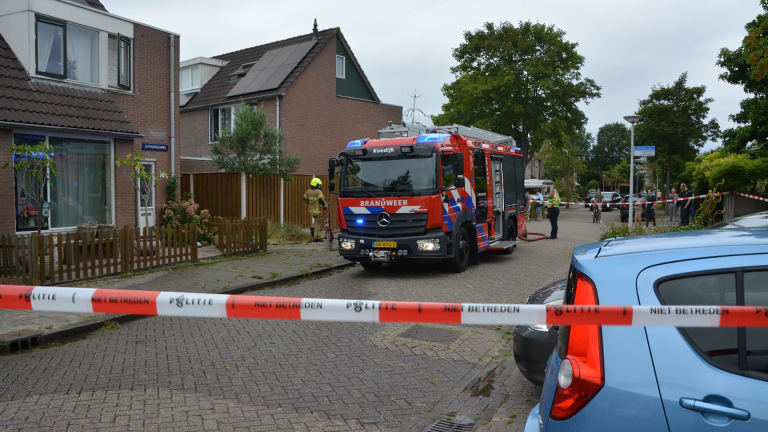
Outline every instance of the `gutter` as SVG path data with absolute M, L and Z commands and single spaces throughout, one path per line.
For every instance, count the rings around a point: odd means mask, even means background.
M 171 178 L 175 177 L 175 96 L 175 37 L 173 34 L 169 34 L 170 54 L 170 137 L 171 159 Z
M 0 121 L 0 126 L 7 126 L 10 128 L 37 129 L 43 129 L 49 131 L 57 131 L 70 133 L 94 135 L 107 136 L 118 138 L 124 138 L 128 139 L 143 138 L 145 135 L 138 133 L 132 133 L 109 131 L 88 129 L 66 128 L 61 127 L 26 123 L 18 123 L 14 122 Z

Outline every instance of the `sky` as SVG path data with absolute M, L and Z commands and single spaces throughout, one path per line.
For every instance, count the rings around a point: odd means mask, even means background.
M 247 0 L 101 0 L 110 13 L 178 34 L 181 38 L 181 60 L 213 56 L 310 33 L 316 18 L 319 30 L 339 27 L 382 103 L 402 106 L 404 111 L 415 106 L 428 115 L 440 114 L 447 100 L 442 93 L 442 86 L 456 79 L 449 69 L 457 64 L 451 53 L 464 41 L 464 33 L 477 31 L 485 22 L 518 24 L 527 21 L 551 25 L 565 32 L 565 40 L 578 44 L 576 51 L 586 59 L 581 71 L 583 77 L 593 79 L 601 88 L 601 97 L 579 105 L 589 119 L 586 128 L 596 138 L 600 126 L 614 122 L 624 122 L 623 117 L 637 111 L 639 101 L 648 97 L 654 86 L 669 86 L 684 72 L 688 72 L 688 87 L 706 85 L 706 97 L 712 98 L 709 119 L 715 118 L 723 129 L 735 127 L 727 116 L 739 112 L 739 103 L 746 97 L 741 88 L 717 79 L 724 70 L 715 65 L 721 48 L 737 49 L 746 34 L 744 26 L 762 12 L 758 0 L 646 0 L 635 3 L 623 0 L 476 0 L 472 1 L 432 0 L 373 2 L 361 0 L 343 1 L 284 0 L 271 2 Z M 413 120 L 430 125 L 430 119 L 418 113 Z M 720 143 L 708 143 L 703 150 L 715 149 Z

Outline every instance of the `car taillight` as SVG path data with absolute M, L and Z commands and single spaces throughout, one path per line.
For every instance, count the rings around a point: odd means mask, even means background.
M 570 326 L 566 352 L 558 372 L 557 386 L 550 415 L 551 419 L 561 421 L 570 418 L 583 408 L 602 388 L 604 384 L 603 353 L 600 327 L 595 325 Z M 574 293 L 573 305 L 598 305 L 598 300 L 594 284 L 589 278 L 582 274 L 577 275 Z

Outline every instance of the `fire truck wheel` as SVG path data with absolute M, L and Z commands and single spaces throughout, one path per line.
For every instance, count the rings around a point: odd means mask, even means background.
M 379 262 L 374 262 L 368 261 L 366 262 L 360 262 L 361 266 L 365 269 L 377 269 L 381 267 L 383 263 Z
M 465 271 L 468 265 L 470 256 L 470 243 L 466 228 L 462 227 L 459 231 L 456 241 L 454 257 L 450 261 L 450 267 L 453 272 L 459 273 Z

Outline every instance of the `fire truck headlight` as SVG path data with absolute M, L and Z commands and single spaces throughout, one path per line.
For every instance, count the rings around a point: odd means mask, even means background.
M 439 239 L 423 239 L 421 240 L 417 240 L 417 246 L 418 250 L 423 251 L 435 251 L 440 250 L 440 243 Z
M 339 238 L 339 247 L 342 249 L 346 250 L 350 250 L 354 249 L 355 245 L 354 241 L 349 239 Z

